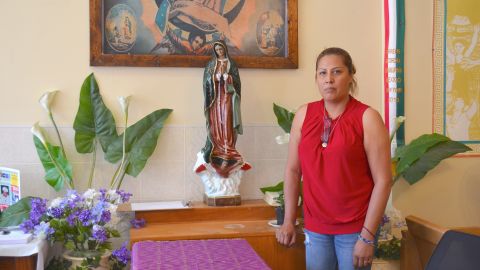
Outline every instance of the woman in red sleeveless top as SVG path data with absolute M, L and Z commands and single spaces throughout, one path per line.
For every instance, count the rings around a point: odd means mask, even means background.
M 322 100 L 303 105 L 297 112 L 291 127 L 289 149 L 285 174 L 285 223 L 277 232 L 277 240 L 282 244 L 289 246 L 295 243 L 295 232 L 296 206 L 300 191 L 300 182 L 303 178 L 303 187 L 307 269 L 335 270 L 337 266 L 340 270 L 359 268 L 369 269 L 374 255 L 375 235 L 385 208 L 391 188 L 390 149 L 388 132 L 379 113 L 351 96 L 356 87 L 355 68 L 348 52 L 339 48 L 327 48 L 317 57 L 315 78 Z

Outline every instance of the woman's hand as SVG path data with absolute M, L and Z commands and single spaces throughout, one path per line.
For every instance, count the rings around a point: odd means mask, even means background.
M 353 264 L 355 268 L 359 268 L 367 266 L 371 264 L 373 260 L 374 251 L 374 247 L 360 240 L 358 240 L 355 245 L 354 247 L 353 254 Z
M 276 238 L 279 243 L 288 247 L 292 246 L 295 243 L 296 237 L 295 225 L 289 222 L 285 222 L 276 232 Z

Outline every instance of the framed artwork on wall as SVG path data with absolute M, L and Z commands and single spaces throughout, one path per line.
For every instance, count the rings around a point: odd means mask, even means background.
M 446 135 L 454 140 L 463 142 L 474 150 L 461 155 L 480 156 L 480 12 L 480 2 L 476 0 L 435 0 L 434 13 L 433 65 L 434 81 L 433 128 L 434 132 Z
M 220 39 L 227 43 L 229 53 L 239 66 L 245 68 L 268 68 L 277 69 L 298 68 L 298 37 L 297 14 L 298 0 L 90 0 L 90 65 L 95 66 L 191 67 L 204 67 L 207 61 L 211 58 L 213 42 Z

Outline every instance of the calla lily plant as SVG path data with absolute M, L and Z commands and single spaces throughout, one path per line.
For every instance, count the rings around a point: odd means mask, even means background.
M 80 102 L 73 126 L 75 133 L 75 146 L 78 153 L 91 154 L 92 158 L 91 168 L 89 173 L 88 188 L 92 187 L 94 173 L 96 161 L 96 150 L 100 145 L 106 160 L 113 164 L 119 164 L 110 182 L 110 189 L 120 189 L 125 175 L 126 174 L 136 177 L 144 168 L 148 159 L 155 150 L 158 138 L 165 121 L 173 110 L 169 109 L 158 109 L 132 125 L 128 127 L 128 112 L 130 97 L 119 97 L 119 103 L 121 107 L 124 119 L 123 124 L 123 133 L 118 135 L 116 122 L 111 112 L 104 103 L 96 80 L 92 72 L 84 81 L 80 91 Z M 75 188 L 72 166 L 68 160 L 59 130 L 55 122 L 52 111 L 52 106 L 58 91 L 51 91 L 46 93 L 40 98 L 39 103 L 47 112 L 55 130 L 59 146 L 55 145 L 48 140 L 42 127 L 37 123 L 31 129 L 36 149 L 39 157 L 46 172 L 45 177 L 46 182 L 58 192 L 65 186 L 69 189 Z

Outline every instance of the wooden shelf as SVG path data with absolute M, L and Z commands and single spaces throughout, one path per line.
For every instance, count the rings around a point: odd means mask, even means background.
M 242 238 L 252 236 L 269 236 L 275 234 L 275 228 L 269 225 L 268 224 L 268 220 L 232 220 L 228 221 L 217 221 L 195 222 L 169 223 L 156 223 L 137 230 L 131 230 L 130 235 L 132 242 L 135 242 L 149 240 L 156 240 L 160 241 L 169 240 L 199 239 L 214 238 Z
M 269 219 L 273 219 L 275 215 L 274 207 L 269 206 L 262 200 L 249 200 L 241 202 L 243 203 L 239 206 L 226 206 L 218 207 L 208 206 L 201 202 L 193 202 L 191 208 L 168 210 L 144 211 L 137 211 L 135 214 L 136 218 L 144 218 L 149 223 L 161 223 L 184 222 L 200 221 L 223 220 L 246 220 Z M 121 205 L 120 211 L 130 211 L 130 204 Z

